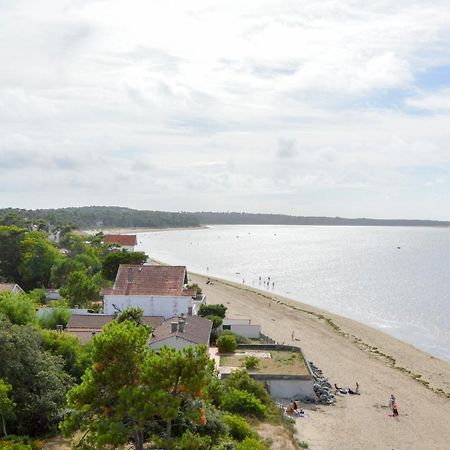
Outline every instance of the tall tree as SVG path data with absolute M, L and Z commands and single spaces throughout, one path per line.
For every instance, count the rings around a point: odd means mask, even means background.
M 7 437 L 6 420 L 13 417 L 14 413 L 15 403 L 10 399 L 8 395 L 12 389 L 11 385 L 0 378 L 0 416 L 2 424 L 2 430 L 5 437 Z
M 141 252 L 128 252 L 124 250 L 122 251 L 113 251 L 107 254 L 104 259 L 102 265 L 102 275 L 106 280 L 114 281 L 117 273 L 118 268 L 120 264 L 142 264 L 146 261 L 148 257 L 145 253 Z
M 20 244 L 25 235 L 26 231 L 25 229 L 14 226 L 0 226 L 0 280 L 6 281 L 19 282 L 20 278 L 20 274 L 18 270 L 21 259 L 21 248 Z
M 81 305 L 85 305 L 90 302 L 98 300 L 102 281 L 99 273 L 91 277 L 82 270 L 77 270 L 69 273 L 67 286 L 60 290 L 61 295 L 67 298 L 70 306 Z

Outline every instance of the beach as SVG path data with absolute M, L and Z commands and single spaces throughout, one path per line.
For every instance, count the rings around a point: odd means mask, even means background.
M 227 315 L 234 318 L 245 317 L 262 326 L 262 332 L 280 342 L 301 347 L 308 361 L 313 361 L 323 372 L 332 384 L 354 388 L 356 381 L 360 386 L 360 396 L 337 395 L 336 406 L 318 406 L 316 410 L 309 410 L 307 418 L 297 418 L 295 425 L 301 440 L 306 441 L 311 449 L 341 450 L 346 449 L 440 449 L 450 449 L 450 365 L 412 346 L 358 322 L 264 291 L 211 277 L 212 285 L 206 284 L 207 277 L 190 273 L 190 279 L 202 288 L 208 303 L 224 303 L 228 309 Z M 389 417 L 388 401 L 392 392 L 396 396 L 399 407 L 399 418 Z

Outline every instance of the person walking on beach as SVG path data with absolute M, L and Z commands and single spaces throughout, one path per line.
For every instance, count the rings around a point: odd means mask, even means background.
M 398 417 L 399 413 L 398 412 L 398 406 L 397 402 L 394 402 L 392 409 L 393 413 L 392 416 L 394 417 Z
M 291 337 L 293 341 L 294 339 L 294 334 L 295 330 L 292 331 L 292 336 Z
M 391 394 L 389 401 L 389 409 L 393 410 L 393 407 L 396 401 L 396 399 L 394 395 L 395 394 Z

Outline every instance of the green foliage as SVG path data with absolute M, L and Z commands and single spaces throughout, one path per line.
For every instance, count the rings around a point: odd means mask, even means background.
M 1 293 L 0 296 L 0 314 L 6 317 L 11 322 L 15 324 L 22 325 L 35 323 L 37 319 L 35 307 L 29 296 L 26 294 Z
M 220 317 L 215 315 L 210 315 L 205 317 L 213 322 L 213 327 L 212 325 L 213 330 L 216 329 L 222 325 L 223 321 L 224 320 Z
M 137 325 L 142 325 L 143 309 L 141 308 L 129 307 L 119 313 L 116 319 L 119 323 L 126 321 L 124 320 L 129 320 L 133 322 Z
M 251 378 L 248 373 L 245 369 L 233 371 L 229 376 L 225 378 L 224 383 L 226 389 L 233 388 L 253 394 L 257 398 L 264 404 L 268 406 L 272 404 L 272 400 L 270 396 L 264 387 L 263 384 Z
M 21 242 L 25 235 L 26 231 L 25 229 L 15 226 L 0 226 L 0 280 L 11 282 L 18 282 L 20 279 L 19 267 L 21 259 Z
M 47 238 L 43 232 L 34 231 L 26 234 L 20 243 L 21 259 L 18 269 L 21 276 L 21 283 L 25 289 L 32 289 L 38 287 L 50 286 L 50 281 L 52 268 L 58 260 L 63 258 L 59 251 Z
M 15 403 L 8 396 L 12 388 L 11 385 L 0 378 L 0 408 L 1 430 L 6 438 L 7 436 L 6 423 L 4 422 L 8 419 L 14 416 Z
M 212 447 L 212 450 L 235 450 L 236 442 L 232 439 L 229 437 L 228 437 L 220 439 L 217 443 L 217 444 Z
M 45 311 L 41 317 L 38 320 L 41 327 L 46 329 L 55 330 L 57 325 L 61 325 L 65 328 L 69 320 L 72 313 L 68 308 L 53 308 L 48 311 Z
M 11 435 L 7 437 L 9 439 L 0 440 L 0 449 L 5 450 L 39 450 L 43 449 L 43 444 L 40 440 L 32 439 L 28 435 L 23 436 L 19 436 Z
M 176 447 L 177 450 L 208 450 L 211 448 L 212 440 L 209 436 L 202 436 L 198 434 L 194 433 L 193 434 L 190 430 L 186 430 L 178 441 Z
M 222 304 L 202 304 L 199 309 L 198 315 L 204 317 L 210 316 L 212 315 L 221 317 L 222 319 L 225 318 L 226 310 L 227 312 L 227 307 Z
M 43 350 L 40 346 L 41 339 L 39 334 L 33 327 L 14 325 L 0 318 L 0 377 L 12 386 L 11 399 L 16 405 L 15 418 L 8 420 L 8 427 L 16 433 L 33 435 L 42 434 L 55 429 L 60 417 L 60 411 L 65 403 L 66 391 L 71 382 L 71 378 L 63 370 L 61 359 Z
M 238 344 L 250 344 L 251 342 L 251 340 L 250 339 L 246 337 L 235 333 L 230 330 L 222 330 L 220 333 L 220 335 L 230 335 L 235 336 L 236 340 L 237 340 Z
M 141 252 L 130 252 L 123 250 L 119 251 L 112 251 L 105 256 L 102 263 L 102 267 L 101 272 L 103 277 L 107 280 L 114 281 L 120 264 L 142 264 L 146 261 L 148 257 L 145 253 Z
M 226 414 L 223 416 L 223 420 L 228 427 L 230 435 L 235 439 L 239 441 L 243 440 L 247 437 L 254 437 L 257 435 L 252 430 L 250 426 L 246 420 L 242 417 L 237 415 L 231 414 Z
M 255 369 L 259 366 L 260 360 L 258 357 L 254 356 L 246 356 L 244 360 L 244 365 L 246 369 Z
M 92 276 L 87 275 L 83 270 L 76 270 L 78 271 L 71 272 L 68 278 L 68 282 L 66 287 L 60 289 L 60 293 L 68 300 L 70 306 L 73 307 L 76 305 L 82 306 L 99 299 L 99 295 L 102 282 L 99 274 Z
M 64 363 L 63 369 L 78 382 L 90 363 L 89 355 L 87 351 L 81 344 L 77 337 L 65 332 L 61 332 L 53 330 L 41 330 L 42 343 L 42 347 L 53 355 L 61 357 Z
M 245 391 L 241 391 L 232 387 L 222 396 L 221 405 L 224 410 L 231 412 L 253 416 L 263 419 L 266 414 L 266 408 L 262 402 L 253 394 Z
M 235 337 L 231 335 L 221 335 L 217 340 L 217 346 L 220 353 L 231 353 L 235 351 L 237 346 L 237 341 Z
M 267 446 L 261 442 L 257 439 L 253 438 L 246 438 L 243 442 L 239 443 L 235 448 L 235 450 L 267 450 Z

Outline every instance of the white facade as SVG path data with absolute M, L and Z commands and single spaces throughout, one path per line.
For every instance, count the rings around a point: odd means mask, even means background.
M 104 314 L 111 315 L 117 313 L 117 309 L 112 305 L 114 305 L 121 311 L 129 307 L 134 307 L 141 308 L 144 312 L 144 316 L 162 316 L 166 319 L 183 313 L 187 315 L 188 313 L 188 308 L 193 306 L 192 298 L 188 296 L 155 296 L 133 295 L 104 295 Z
M 250 319 L 237 319 L 223 318 L 222 329 L 225 330 L 229 330 L 237 334 L 248 338 L 252 338 L 256 339 L 260 338 L 261 332 L 261 325 L 252 325 Z
M 154 350 L 158 350 L 165 346 L 179 350 L 184 348 L 188 346 L 196 346 L 196 344 L 179 336 L 171 336 L 149 344 L 149 348 Z

